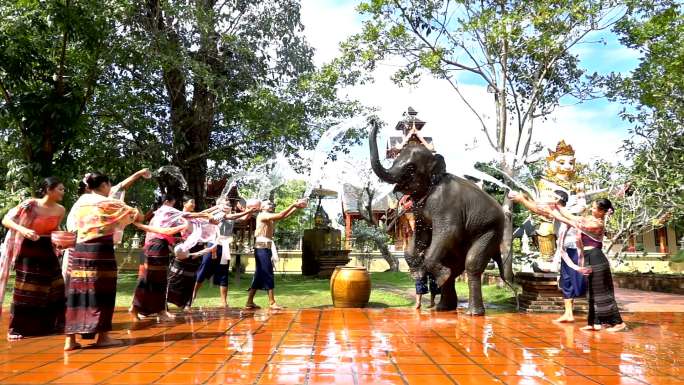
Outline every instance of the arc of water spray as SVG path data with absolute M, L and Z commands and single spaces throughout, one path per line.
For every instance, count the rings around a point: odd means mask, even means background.
M 334 148 L 336 143 L 339 142 L 350 129 L 355 128 L 366 123 L 367 117 L 363 115 L 332 126 L 327 129 L 321 136 L 315 148 L 309 176 L 307 180 L 307 185 L 303 197 L 309 197 L 314 189 L 321 184 L 323 169 L 327 163 L 327 159 Z
M 257 198 L 264 199 L 268 197 L 267 194 L 271 191 L 285 183 L 287 173 L 291 171 L 293 173 L 288 161 L 284 154 L 278 153 L 275 157 L 257 165 L 248 170 L 240 171 L 227 180 L 226 184 L 221 193 L 219 198 L 226 198 L 231 188 L 239 182 L 254 183 L 256 189 L 255 193 Z

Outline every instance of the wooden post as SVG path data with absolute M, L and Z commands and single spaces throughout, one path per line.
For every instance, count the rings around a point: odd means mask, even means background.
M 630 252 L 636 252 L 636 240 L 634 235 L 630 235 L 628 239 L 628 246 L 627 251 Z
M 352 219 L 350 213 L 346 212 L 348 213 L 345 213 L 345 248 L 350 250 L 351 246 L 351 241 L 350 243 L 351 234 L 352 228 L 351 230 L 352 223 Z
M 667 241 L 667 232 L 665 227 L 661 227 L 658 231 L 659 243 L 659 252 L 662 253 L 666 253 L 668 252 Z

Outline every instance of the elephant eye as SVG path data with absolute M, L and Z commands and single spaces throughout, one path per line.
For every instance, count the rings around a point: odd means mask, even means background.
M 409 173 L 414 173 L 416 170 L 416 166 L 413 164 L 408 164 L 406 167 L 406 172 Z

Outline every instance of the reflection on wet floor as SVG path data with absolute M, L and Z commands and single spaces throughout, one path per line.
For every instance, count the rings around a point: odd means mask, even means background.
M 457 313 L 418 312 L 406 309 L 315 309 L 245 312 L 237 310 L 194 311 L 190 316 L 180 316 L 173 322 L 159 323 L 154 319 L 133 323 L 125 310 L 116 311 L 113 335 L 125 341 L 126 346 L 103 349 L 85 349 L 68 353 L 62 353 L 63 336 L 52 336 L 0 343 L 0 382 L 21 384 L 36 383 L 113 383 L 129 384 L 152 383 L 177 384 L 201 383 L 274 384 L 503 384 L 684 384 L 684 369 L 679 368 L 684 346 L 684 313 L 644 313 L 624 314 L 630 330 L 622 333 L 581 332 L 582 321 L 572 326 L 551 324 L 552 315 L 505 313 L 473 318 Z M 0 327 L 7 329 L 7 318 L 3 317 Z

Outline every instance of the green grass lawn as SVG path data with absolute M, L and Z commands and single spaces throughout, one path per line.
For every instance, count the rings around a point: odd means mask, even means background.
M 276 287 L 275 291 L 276 299 L 280 304 L 290 308 L 306 308 L 332 306 L 328 279 L 318 279 L 292 274 L 276 274 Z M 411 296 L 414 292 L 414 282 L 407 273 L 382 272 L 384 273 L 371 273 L 371 279 L 374 286 L 370 298 L 370 307 L 406 307 L 414 305 Z M 119 276 L 116 303 L 118 307 L 126 307 L 130 306 L 137 279 L 137 273 L 131 272 L 121 272 Z M 229 282 L 229 290 L 228 299 L 230 307 L 239 307 L 245 304 L 247 291 L 252 279 L 252 274 L 242 274 L 239 285 L 235 285 L 235 277 L 231 275 Z M 483 286 L 483 295 L 486 303 L 509 308 L 514 294 L 508 289 L 499 288 L 495 285 Z M 219 288 L 208 282 L 204 282 L 194 306 L 211 307 L 220 306 Z M 468 295 L 467 285 L 463 282 L 457 282 L 457 292 L 461 300 L 466 300 Z M 266 292 L 260 290 L 255 298 L 255 302 L 261 306 L 267 306 L 267 299 Z M 13 284 L 13 277 L 11 277 L 5 297 L 5 306 L 10 306 Z

